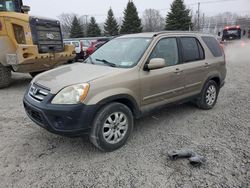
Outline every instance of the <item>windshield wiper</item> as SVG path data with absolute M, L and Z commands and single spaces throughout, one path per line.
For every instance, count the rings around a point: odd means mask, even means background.
M 103 63 L 109 66 L 113 67 L 117 67 L 118 66 L 114 63 L 108 61 L 104 59 L 97 59 L 95 60 Z
M 94 64 L 94 63 L 91 56 L 90 56 L 82 62 L 86 63 L 89 63 Z M 88 62 L 88 61 L 89 61 L 90 62 Z

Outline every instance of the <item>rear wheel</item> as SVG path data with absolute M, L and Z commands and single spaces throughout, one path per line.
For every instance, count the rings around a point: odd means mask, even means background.
M 218 84 L 214 81 L 213 80 L 209 80 L 204 86 L 200 96 L 197 100 L 197 106 L 202 109 L 207 110 L 212 109 L 215 105 L 217 101 L 217 99 L 219 92 L 219 88 Z
M 103 151 L 113 151 L 119 148 L 125 144 L 131 133 L 133 129 L 133 115 L 130 109 L 126 106 L 120 103 L 112 103 L 103 107 L 97 114 L 95 118 L 91 132 L 90 139 L 93 144 L 98 148 Z
M 4 88 L 9 86 L 11 82 L 11 69 L 8 67 L 3 66 L 0 62 L 0 88 Z

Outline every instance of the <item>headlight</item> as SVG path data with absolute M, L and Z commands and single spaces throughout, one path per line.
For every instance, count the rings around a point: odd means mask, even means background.
M 89 90 L 89 84 L 85 83 L 86 84 L 80 84 L 69 86 L 61 90 L 54 98 L 51 103 L 54 104 L 75 104 L 83 102 L 87 95 Z
M 13 24 L 13 28 L 15 36 L 15 38 L 18 44 L 26 44 L 25 34 L 24 33 L 24 29 L 23 27 L 19 25 Z

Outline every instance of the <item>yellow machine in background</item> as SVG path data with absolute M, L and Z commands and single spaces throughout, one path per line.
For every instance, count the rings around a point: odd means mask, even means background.
M 7 87 L 11 81 L 11 71 L 29 73 L 33 76 L 39 72 L 48 70 L 62 64 L 75 57 L 74 47 L 69 45 L 64 45 L 59 21 L 50 19 L 35 17 L 28 15 L 29 10 L 29 6 L 23 6 L 22 0 L 0 0 L 0 88 Z

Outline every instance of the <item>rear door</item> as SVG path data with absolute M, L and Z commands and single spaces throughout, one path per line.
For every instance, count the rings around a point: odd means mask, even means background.
M 196 37 L 180 37 L 179 40 L 181 51 L 182 64 L 181 68 L 183 72 L 185 79 L 185 88 L 184 93 L 186 97 L 194 95 L 200 93 L 204 79 L 208 73 L 208 69 L 209 65 L 207 61 L 206 63 L 205 57 L 205 53 L 203 48 L 199 41 Z
M 147 62 L 154 58 L 161 58 L 165 59 L 166 63 L 166 67 L 160 69 L 147 71 L 143 70 L 140 71 L 140 78 L 141 94 L 142 100 L 141 102 L 142 106 L 145 106 L 156 103 L 167 103 L 176 100 L 181 96 L 184 89 L 183 74 L 179 62 L 180 62 L 177 38 L 173 37 L 167 38 L 162 38 L 158 41 L 150 55 Z

